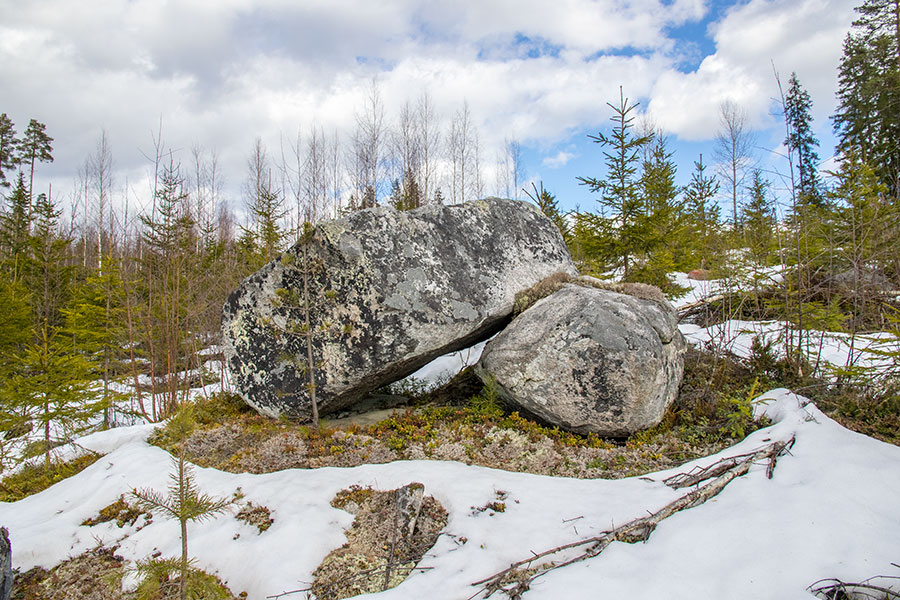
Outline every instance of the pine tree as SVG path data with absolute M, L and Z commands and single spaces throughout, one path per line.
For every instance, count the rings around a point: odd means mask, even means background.
M 817 151 L 818 141 L 812 130 L 811 101 L 809 94 L 800 84 L 795 73 L 792 73 L 785 98 L 785 117 L 788 133 L 784 143 L 788 151 L 796 154 L 798 181 L 797 189 L 799 204 L 813 204 L 821 206 L 823 201 L 817 167 L 819 159 Z
M 625 278 L 630 275 L 631 263 L 634 254 L 640 251 L 646 233 L 643 221 L 644 205 L 640 197 L 639 182 L 635 176 L 638 170 L 640 149 L 651 141 L 651 136 L 635 136 L 632 132 L 634 117 L 632 113 L 640 104 L 629 104 L 620 86 L 620 101 L 618 106 L 606 103 L 615 112 L 611 119 L 614 124 L 611 137 L 601 133 L 587 136 L 593 141 L 611 150 L 603 152 L 608 173 L 606 178 L 578 177 L 579 181 L 592 191 L 602 193 L 599 202 L 602 208 L 610 210 L 612 215 L 603 235 L 621 261 Z
M 0 114 L 0 188 L 7 188 L 11 186 L 6 175 L 18 165 L 19 154 L 18 147 L 19 142 L 16 137 L 16 133 L 13 122 L 9 118 L 6 113 Z
M 33 191 L 35 162 L 53 162 L 52 151 L 53 138 L 46 134 L 46 126 L 32 118 L 24 133 L 19 145 L 20 156 L 19 160 L 22 165 L 27 164 L 30 170 L 29 189 L 29 207 L 33 200 Z

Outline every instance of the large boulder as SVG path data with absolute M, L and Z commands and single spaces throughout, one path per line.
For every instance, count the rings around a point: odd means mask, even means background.
M 245 280 L 225 303 L 222 328 L 225 357 L 237 391 L 262 414 L 305 420 L 312 413 L 306 373 L 312 354 L 319 411 L 325 413 L 349 406 L 377 388 L 410 374 L 437 357 L 469 346 L 496 333 L 510 320 L 515 295 L 556 271 L 576 272 L 558 229 L 533 206 L 522 202 L 492 198 L 453 206 L 434 205 L 403 213 L 384 206 L 357 212 L 339 220 L 318 224 L 306 242 L 301 242 Z M 309 330 L 306 326 L 305 298 L 309 297 Z
M 637 285 L 630 288 L 640 297 L 596 287 L 597 283 L 583 277 L 579 284 L 565 283 L 559 290 L 528 308 L 486 345 L 476 370 L 483 380 L 496 382 L 501 396 L 524 411 L 570 431 L 608 436 L 623 436 L 659 423 L 667 405 L 676 397 L 683 373 L 684 338 L 677 328 L 677 315 L 672 307 L 654 287 Z

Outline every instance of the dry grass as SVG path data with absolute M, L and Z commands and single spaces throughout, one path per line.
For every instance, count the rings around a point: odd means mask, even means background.
M 538 301 L 551 295 L 561 289 L 564 285 L 569 284 L 595 288 L 631 296 L 640 299 L 654 301 L 664 305 L 668 304 L 664 294 L 660 289 L 652 285 L 642 283 L 622 282 L 611 282 L 588 276 L 573 277 L 564 272 L 559 272 L 545 278 L 530 288 L 515 295 L 514 303 L 514 315 L 520 314 L 532 306 Z

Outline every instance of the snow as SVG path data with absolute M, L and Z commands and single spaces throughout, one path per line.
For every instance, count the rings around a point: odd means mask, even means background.
M 883 371 L 894 367 L 894 359 L 882 353 L 900 351 L 900 342 L 895 335 L 885 332 L 855 335 L 855 341 L 850 334 L 807 330 L 804 334 L 804 347 L 808 341 L 811 348 L 810 362 L 814 365 L 841 367 L 852 365 Z M 749 357 L 753 338 L 758 336 L 764 341 L 773 343 L 773 349 L 777 355 L 783 355 L 783 343 L 786 326 L 783 321 L 755 321 L 730 320 L 705 328 L 689 323 L 679 324 L 679 328 L 689 343 L 703 347 L 713 346 L 744 358 Z
M 779 388 L 760 396 L 755 409 L 776 422 L 722 453 L 683 465 L 680 469 L 623 480 L 577 480 L 508 472 L 452 462 L 406 461 L 344 469 L 288 470 L 264 475 L 238 474 L 196 468 L 197 483 L 204 492 L 229 497 L 240 487 L 247 501 L 269 507 L 275 524 L 263 534 L 229 514 L 190 527 L 190 551 L 203 569 L 220 574 L 235 593 L 246 590 L 250 599 L 262 599 L 281 592 L 307 587 L 321 558 L 346 541 L 343 534 L 353 517 L 329 504 L 336 492 L 353 484 L 388 490 L 417 480 L 449 510 L 449 525 L 420 565 L 431 569 L 413 574 L 397 588 L 373 596 L 388 599 L 465 599 L 477 592 L 470 584 L 536 552 L 593 535 L 658 509 L 684 493 L 664 486 L 663 477 L 797 435 L 791 454 L 780 458 L 772 480 L 765 478 L 765 465 L 757 465 L 710 501 L 664 520 L 645 544 L 613 544 L 599 556 L 552 572 L 538 579 L 524 597 L 532 599 L 553 598 L 810 598 L 805 588 L 819 579 L 833 577 L 853 581 L 879 574 L 896 574 L 900 534 L 896 500 L 900 495 L 900 448 L 845 430 L 801 397 Z M 107 454 L 80 474 L 19 502 L 0 505 L 0 522 L 9 528 L 15 566 L 25 571 L 35 565 L 49 567 L 98 544 L 119 544 L 118 553 L 129 560 L 144 558 L 157 550 L 167 557 L 180 553 L 177 525 L 157 515 L 149 525 L 118 528 L 112 522 L 89 528 L 79 524 L 133 488 L 166 488 L 172 458 L 144 441 L 152 428 L 144 425 L 100 432 L 79 440 L 79 444 Z M 507 492 L 506 512 L 492 515 L 472 509 L 496 499 L 497 491 Z

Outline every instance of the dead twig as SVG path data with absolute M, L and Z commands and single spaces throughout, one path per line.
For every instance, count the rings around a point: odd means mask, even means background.
M 754 452 L 724 459 L 698 471 L 674 476 L 664 481 L 669 487 L 682 488 L 712 480 L 682 496 L 655 512 L 589 538 L 566 544 L 538 553 L 533 552 L 531 557 L 511 564 L 508 568 L 473 583 L 472 586 L 483 586 L 470 599 L 484 592 L 483 598 L 487 598 L 501 590 L 511 599 L 515 600 L 528 590 L 535 579 L 553 570 L 597 556 L 613 542 L 637 543 L 646 541 L 661 521 L 678 512 L 701 504 L 720 493 L 732 480 L 747 473 L 752 465 L 763 459 L 768 459 L 767 476 L 771 478 L 776 459 L 788 451 L 795 441 L 793 436 L 789 441 L 774 442 Z M 567 550 L 588 546 L 581 553 L 565 560 L 536 563 L 541 559 L 562 553 Z
M 860 600 L 864 599 L 881 600 L 900 600 L 900 592 L 897 588 L 900 577 L 890 576 L 875 576 L 856 583 L 845 582 L 835 578 L 823 579 L 813 583 L 806 589 L 815 596 L 828 600 L 837 599 Z M 880 586 L 873 582 L 879 582 Z

